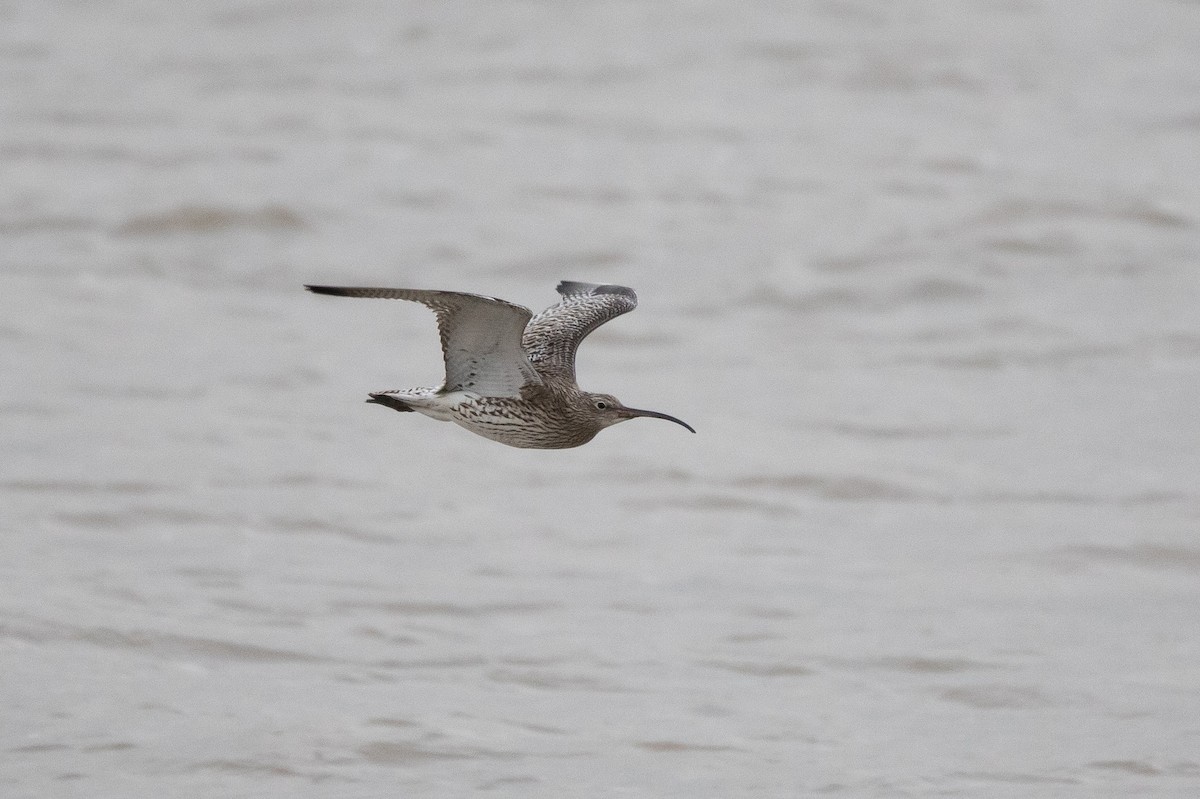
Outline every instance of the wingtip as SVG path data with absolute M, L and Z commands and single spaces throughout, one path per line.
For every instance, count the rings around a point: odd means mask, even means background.
M 310 292 L 317 294 L 336 295 L 340 295 L 344 296 L 346 292 L 345 288 L 323 285 L 304 284 L 304 288 Z
M 555 290 L 564 297 L 579 294 L 585 295 L 616 294 L 626 296 L 636 301 L 637 297 L 633 289 L 629 287 L 612 284 L 598 284 L 586 282 L 569 280 L 561 280 Z

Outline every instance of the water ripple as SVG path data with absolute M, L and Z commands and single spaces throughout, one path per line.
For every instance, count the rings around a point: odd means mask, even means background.
M 300 230 L 307 226 L 303 218 L 294 210 L 279 205 L 270 205 L 250 210 L 211 206 L 184 206 L 164 212 L 134 216 L 117 226 L 115 232 L 120 235 L 131 236 L 156 236 L 186 233 L 213 233 L 238 228 L 271 232 Z

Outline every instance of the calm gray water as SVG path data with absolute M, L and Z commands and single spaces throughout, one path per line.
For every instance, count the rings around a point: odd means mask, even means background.
M 1200 5 L 1185 0 L 690 3 L 44 0 L 0 3 L 0 787 L 3 797 L 923 797 L 1195 797 L 1200 785 Z M 312 297 L 304 281 L 476 290 L 542 309 L 560 278 L 617 282 L 637 288 L 642 308 L 599 331 L 580 352 L 582 385 L 682 417 L 700 433 L 646 420 L 615 427 L 577 451 L 511 450 L 447 425 L 362 404 L 366 391 L 436 383 L 440 366 L 433 316 L 417 305 Z

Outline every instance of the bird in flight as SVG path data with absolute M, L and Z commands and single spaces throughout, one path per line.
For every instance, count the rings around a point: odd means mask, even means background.
M 572 448 L 585 444 L 604 428 L 637 417 L 663 418 L 696 433 L 690 425 L 665 413 L 628 407 L 611 395 L 581 391 L 575 379 L 575 355 L 580 342 L 600 325 L 635 308 L 638 300 L 632 288 L 562 280 L 556 288 L 562 300 L 534 316 L 529 309 L 497 298 L 458 292 L 428 290 L 305 285 L 312 293 L 351 297 L 397 299 L 421 302 L 436 313 L 446 375 L 441 387 L 370 392 L 368 401 L 404 412 L 414 411 L 441 421 L 451 421 L 479 435 L 513 447 L 548 449 Z

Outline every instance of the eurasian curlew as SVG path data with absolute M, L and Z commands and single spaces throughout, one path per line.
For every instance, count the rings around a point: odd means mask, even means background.
M 637 307 L 636 293 L 628 287 L 563 281 L 556 288 L 563 299 L 535 316 L 527 308 L 495 298 L 460 292 L 388 288 L 305 286 L 313 293 L 352 297 L 399 299 L 420 302 L 435 311 L 447 375 L 441 387 L 374 392 L 367 401 L 402 411 L 415 411 L 440 421 L 451 421 L 479 435 L 513 447 L 551 449 L 576 447 L 588 442 L 603 428 L 637 417 L 663 418 L 695 432 L 687 423 L 664 413 L 627 407 L 611 395 L 581 391 L 575 379 L 575 355 L 580 342 L 600 325 Z

